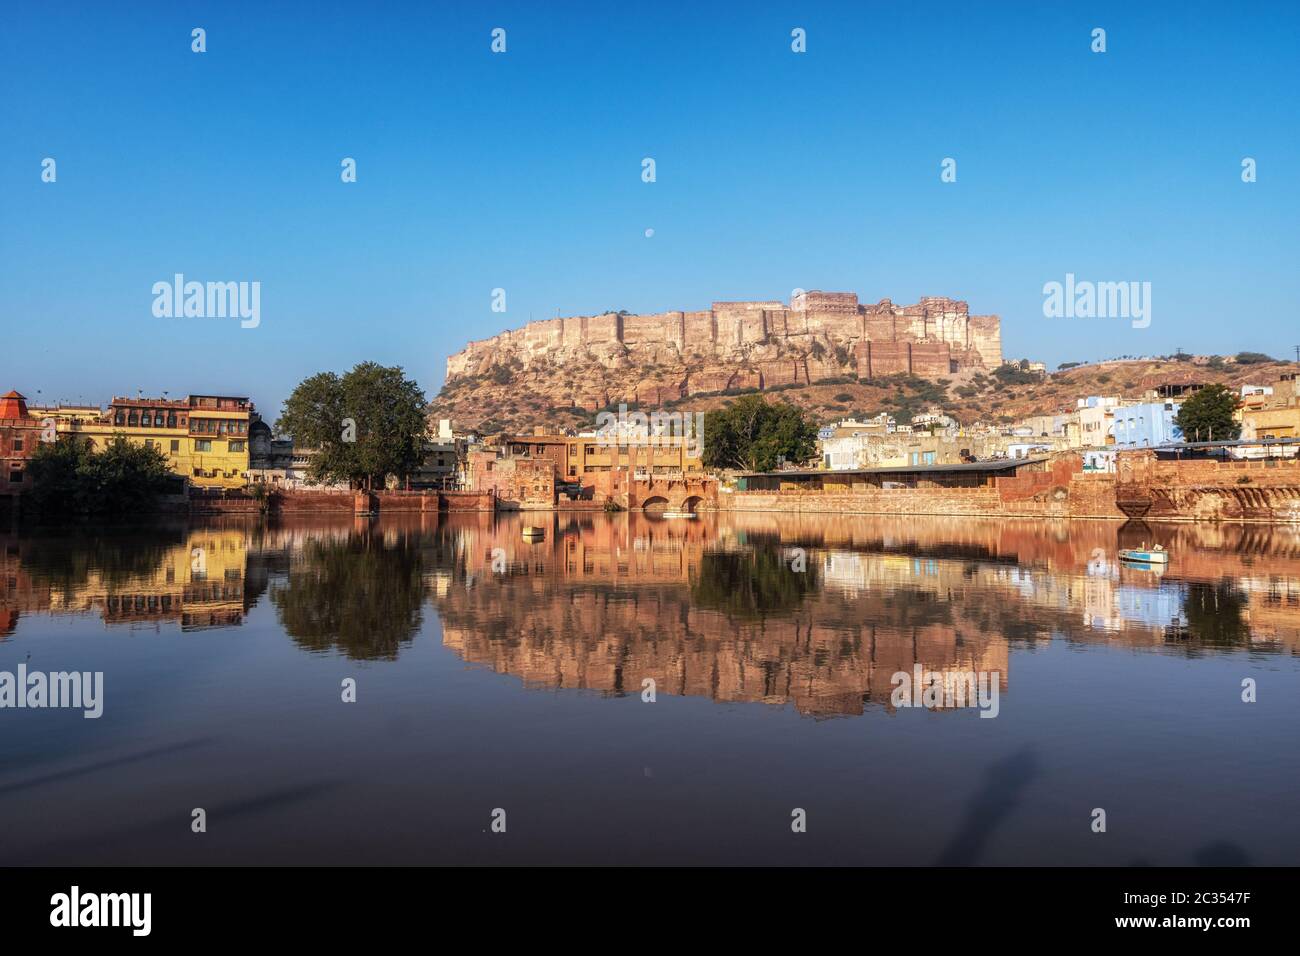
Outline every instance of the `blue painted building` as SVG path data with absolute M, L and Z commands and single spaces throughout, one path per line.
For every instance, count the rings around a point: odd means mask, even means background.
M 1183 441 L 1182 433 L 1175 423 L 1177 405 L 1171 402 L 1157 402 L 1114 408 L 1113 431 L 1115 448 L 1153 447 Z

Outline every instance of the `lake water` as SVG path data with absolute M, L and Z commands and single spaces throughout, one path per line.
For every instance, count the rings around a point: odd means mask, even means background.
M 103 716 L 87 720 L 79 709 L 0 709 L 0 864 L 757 863 L 805 864 L 1294 864 L 1300 860 L 1300 747 L 1300 528 L 736 515 L 684 520 L 600 514 L 533 516 L 545 538 L 525 539 L 521 517 L 477 515 L 163 526 L 148 530 L 7 531 L 0 591 L 0 672 L 103 672 Z M 986 697 L 909 707 L 893 692 L 920 673 L 978 682 Z M 1173 553 L 1167 570 L 1118 565 L 1116 549 L 1160 541 Z M 193 809 L 206 811 L 206 833 L 192 832 Z

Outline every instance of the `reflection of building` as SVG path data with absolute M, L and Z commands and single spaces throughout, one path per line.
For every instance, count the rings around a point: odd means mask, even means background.
M 243 620 L 245 549 L 242 531 L 191 531 L 185 546 L 169 550 L 156 571 L 129 584 L 106 589 L 102 597 L 96 595 L 92 600 L 101 601 L 105 623 L 123 623 L 169 619 L 178 620 L 183 630 L 236 625 Z
M 11 542 L 6 549 L 3 578 L 0 582 L 0 636 L 6 619 L 11 626 L 21 615 L 35 613 L 83 613 L 96 610 L 109 625 L 175 622 L 185 631 L 241 624 L 245 608 L 245 570 L 247 549 L 244 530 L 195 529 L 180 541 L 171 541 L 150 559 L 150 546 L 131 536 L 118 544 L 106 540 L 103 551 L 84 567 L 77 564 L 51 567 L 44 563 L 29 568 L 23 559 L 23 545 Z

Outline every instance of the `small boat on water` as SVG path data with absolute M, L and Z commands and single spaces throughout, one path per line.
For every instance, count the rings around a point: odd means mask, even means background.
M 539 539 L 545 537 L 545 532 L 544 528 L 536 526 L 524 526 L 521 532 L 523 537 L 533 539 Z
M 686 511 L 665 511 L 660 514 L 664 518 L 673 518 L 694 519 L 698 517 L 697 513 Z
M 1148 549 L 1144 541 L 1142 548 L 1132 549 L 1120 549 L 1119 554 L 1120 560 L 1133 563 L 1154 564 L 1166 564 L 1169 559 L 1168 553 L 1161 545 L 1156 544 Z

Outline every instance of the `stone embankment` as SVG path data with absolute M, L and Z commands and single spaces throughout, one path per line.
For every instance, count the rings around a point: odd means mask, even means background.
M 1151 521 L 1236 521 L 1300 525 L 1300 459 L 1280 459 L 1253 461 L 1160 461 L 1150 451 L 1120 453 L 1116 473 L 1084 473 L 1078 456 L 1068 455 L 1053 461 L 1047 470 L 1024 471 L 1013 477 L 998 477 L 982 487 L 870 488 L 847 493 L 796 490 L 735 492 L 719 495 L 719 510 L 761 512 L 1016 517 L 1141 519 Z

